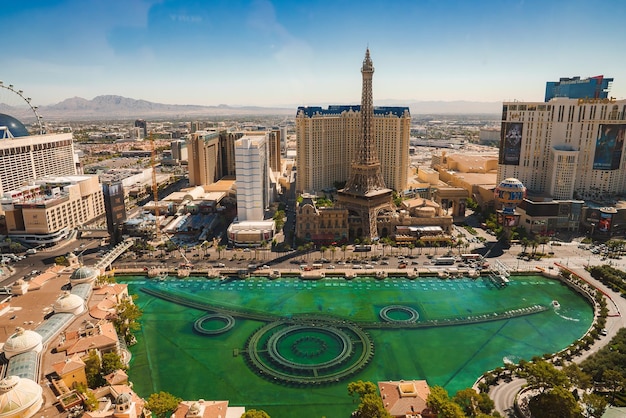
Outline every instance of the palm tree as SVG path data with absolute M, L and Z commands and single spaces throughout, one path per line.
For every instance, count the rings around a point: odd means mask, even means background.
M 162 242 L 158 244 L 157 248 L 161 250 L 161 257 L 165 256 L 164 255 L 164 252 L 167 247 L 168 246 L 164 243 Z
M 533 240 L 530 243 L 530 245 L 532 249 L 532 256 L 534 257 L 536 254 L 536 250 L 539 244 L 537 241 Z
M 341 247 L 341 249 L 343 253 L 343 259 L 345 262 L 346 257 L 347 245 L 345 244 L 344 243 Z
M 545 254 L 545 245 L 548 241 L 549 243 L 549 238 L 545 236 L 541 236 L 543 237 L 539 237 L 539 242 L 542 246 L 542 253 Z
M 415 244 L 411 243 L 408 246 L 409 251 L 409 255 L 412 256 L 412 252 L 415 247 Z
M 328 248 L 325 246 L 321 246 L 320 248 L 320 252 L 321 258 L 325 258 L 324 255 L 325 257 L 325 252 L 326 252 Z
M 437 249 L 440 245 L 441 244 L 437 241 L 435 241 L 434 243 L 433 241 L 434 252 L 435 256 L 437 253 Z
M 329 248 L 331 253 L 331 259 L 334 263 L 335 258 L 335 254 L 337 250 L 337 247 L 335 245 L 331 245 Z
M 419 238 L 416 242 L 417 246 L 419 249 L 419 254 L 421 255 L 423 253 L 423 249 L 425 246 L 425 242 L 420 239 Z
M 460 256 L 461 254 L 461 248 L 465 243 L 465 241 L 460 238 L 456 241 L 455 246 L 457 247 L 459 254 Z
M 221 258 L 222 251 L 226 248 L 225 247 L 224 245 L 217 245 L 216 250 L 218 254 L 218 259 L 222 259 Z
M 383 237 L 379 242 L 381 243 L 382 247 L 382 255 L 384 258 L 385 254 L 385 248 L 390 245 L 389 244 L 390 238 L 388 237 Z
M 523 237 L 521 241 L 522 249 L 522 253 L 525 254 L 528 247 L 530 243 L 527 237 Z
M 311 251 L 310 251 L 314 246 L 315 245 L 311 242 L 307 242 L 305 245 L 305 250 L 306 248 L 307 254 L 306 252 L 307 261 L 310 260 L 310 255 Z
M 206 257 L 208 249 L 209 248 L 211 244 L 209 242 L 205 240 L 201 245 L 201 247 L 203 251 L 203 258 L 207 258 Z

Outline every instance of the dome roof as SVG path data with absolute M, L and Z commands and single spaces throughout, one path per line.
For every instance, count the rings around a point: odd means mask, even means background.
M 38 333 L 34 331 L 28 330 L 18 327 L 15 333 L 8 338 L 3 347 L 6 357 L 9 358 L 14 355 L 33 350 L 40 351 L 42 342 L 42 336 Z
M 66 312 L 72 312 L 77 310 L 84 306 L 84 300 L 80 296 L 70 293 L 66 291 L 56 300 L 53 306 L 53 310 L 57 313 Z
M 16 376 L 8 376 L 0 381 L 0 417 L 11 416 L 32 416 L 40 407 L 43 401 L 42 392 L 42 388 L 35 382 L 29 379 L 23 378 Z
M 6 126 L 11 133 L 13 137 L 18 137 L 29 136 L 28 130 L 26 128 L 19 120 L 11 116 L 4 114 L 0 113 L 0 126 Z
M 94 279 L 97 277 L 98 273 L 96 270 L 86 266 L 81 266 L 73 272 L 70 278 L 70 280 L 83 280 Z
M 127 393 L 122 393 L 118 395 L 118 396 L 115 403 L 118 405 L 122 405 L 131 403 L 132 399 L 130 395 Z
M 508 178 L 503 180 L 502 180 L 498 186 L 498 188 L 501 188 L 515 190 L 520 190 L 525 189 L 525 187 L 521 181 L 515 178 Z

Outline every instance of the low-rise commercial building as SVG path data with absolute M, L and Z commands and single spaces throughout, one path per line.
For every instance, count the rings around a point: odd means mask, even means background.
M 2 208 L 5 212 L 8 234 L 12 238 L 36 246 L 45 246 L 52 245 L 66 238 L 72 229 L 105 215 L 105 209 L 102 189 L 97 176 L 83 176 L 50 177 L 35 181 L 32 185 L 19 188 L 5 193 L 1 200 Z

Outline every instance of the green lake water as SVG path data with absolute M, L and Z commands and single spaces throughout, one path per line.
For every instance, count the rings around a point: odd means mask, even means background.
M 370 278 L 345 279 L 331 278 L 315 281 L 285 278 L 272 281 L 265 278 L 225 281 L 194 278 L 156 282 L 141 278 L 119 278 L 119 282 L 128 283 L 130 292 L 139 296 L 136 302 L 144 312 L 141 331 L 137 332 L 137 344 L 131 347 L 132 357 L 129 374 L 137 393 L 144 398 L 157 391 L 167 391 L 187 400 L 228 400 L 231 404 L 266 410 L 272 417 L 333 418 L 348 417 L 356 405 L 347 393 L 347 383 L 359 379 L 368 381 L 426 379 L 430 385 L 441 385 L 451 394 L 472 384 L 483 372 L 502 365 L 506 361 L 517 361 L 560 350 L 583 335 L 593 321 L 593 311 L 582 297 L 556 281 L 537 276 L 514 276 L 506 288 L 498 289 L 488 280 L 421 278 L 415 280 L 392 278 L 381 281 Z M 251 336 L 269 322 L 235 317 L 235 326 L 219 335 L 202 335 L 194 330 L 194 322 L 208 313 L 164 300 L 143 292 L 142 288 L 152 288 L 190 300 L 232 310 L 271 315 L 276 318 L 310 314 L 331 316 L 337 320 L 368 324 L 381 322 L 380 311 L 387 306 L 403 306 L 418 314 L 417 322 L 444 321 L 470 317 L 478 318 L 537 305 L 551 307 L 546 311 L 519 317 L 472 324 L 409 329 L 365 329 L 374 346 L 374 353 L 367 365 L 353 375 L 336 383 L 302 387 L 276 383 L 271 379 L 261 377 L 249 366 L 243 353 Z M 325 362 L 341 349 L 334 335 L 326 333 L 311 337 L 295 332 L 279 341 L 278 346 L 289 362 L 299 355 L 307 355 L 305 363 L 317 356 Z M 387 313 L 392 320 L 406 320 L 412 314 L 396 309 Z M 215 330 L 221 326 L 219 319 L 205 322 L 204 329 Z M 556 309 L 550 304 L 557 299 L 561 306 Z

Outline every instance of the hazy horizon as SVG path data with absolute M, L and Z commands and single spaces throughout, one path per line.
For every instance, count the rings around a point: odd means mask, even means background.
M 8 2 L 0 18 L 5 44 L 5 61 L 0 79 L 25 91 L 35 105 L 51 105 L 72 97 L 90 99 L 102 95 L 116 95 L 159 103 L 174 104 L 285 107 L 300 105 L 359 103 L 361 90 L 360 69 L 365 50 L 369 46 L 376 71 L 373 82 L 375 103 L 391 100 L 411 102 L 442 101 L 500 102 L 510 100 L 543 101 L 546 81 L 555 81 L 562 77 L 603 75 L 615 79 L 610 95 L 619 99 L 626 98 L 625 56 L 620 54 L 626 5 L 617 0 L 604 1 L 580 0 L 542 2 L 538 0 L 490 0 L 478 2 L 417 0 L 400 0 L 390 3 L 370 1 L 303 2 L 257 0 L 247 1 L 155 0 L 135 1 L 59 0 L 51 2 Z

